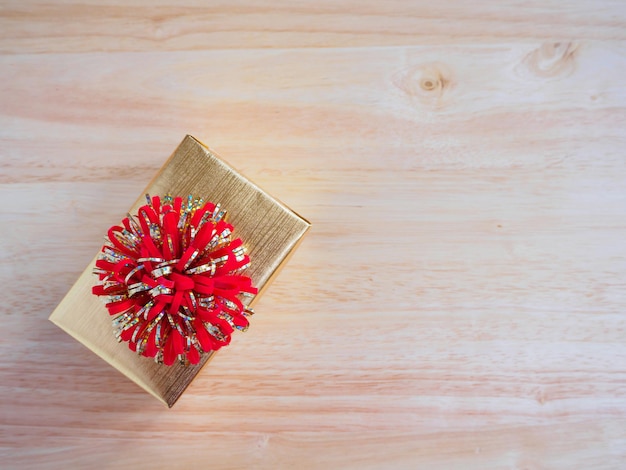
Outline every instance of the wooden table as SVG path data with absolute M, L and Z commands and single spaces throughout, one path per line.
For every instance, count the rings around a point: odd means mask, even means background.
M 0 350 L 0 465 L 4 468 L 287 468 L 359 469 L 626 468 L 626 42 L 626 5 L 619 1 L 437 2 L 379 1 L 253 2 L 58 2 L 25 0 L 0 4 L 0 284 L 3 289 Z M 243 173 L 313 221 L 312 233 L 259 303 L 252 327 L 212 361 L 171 411 L 46 320 L 100 245 L 106 229 L 118 220 L 187 132 L 205 141 Z

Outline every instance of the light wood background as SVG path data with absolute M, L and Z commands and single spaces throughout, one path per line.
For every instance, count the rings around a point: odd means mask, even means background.
M 626 469 L 626 4 L 622 1 L 345 1 L 112 1 L 88 2 L 0 1 L 0 418 L 0 465 L 4 468 L 69 468 L 576 469 Z M 170 411 L 45 319 L 99 248 L 106 229 L 116 223 L 187 132 L 204 141 L 250 178 L 312 221 L 314 229 L 258 305 L 252 327 L 212 361 Z

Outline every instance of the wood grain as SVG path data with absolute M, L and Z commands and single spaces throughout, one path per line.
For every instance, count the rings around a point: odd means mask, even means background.
M 4 468 L 214 467 L 219 468 L 564 468 L 623 468 L 626 457 L 626 241 L 626 172 L 625 9 L 622 2 L 427 3 L 413 2 L 322 3 L 214 3 L 210 7 L 165 3 L 3 3 L 0 14 L 0 281 L 4 288 L 0 350 L 0 456 Z M 311 219 L 313 229 L 287 267 L 257 305 L 253 325 L 203 371 L 172 410 L 165 410 L 136 386 L 45 320 L 99 247 L 103 233 L 124 212 L 186 132 L 198 136 L 252 180 Z
M 595 1 L 591 0 L 543 1 L 539 0 L 484 2 L 435 2 L 398 0 L 353 2 L 286 0 L 273 1 L 237 0 L 226 2 L 207 2 L 200 0 L 184 0 L 180 2 L 131 0 L 122 3 L 115 0 L 106 0 L 73 2 L 44 0 L 6 1 L 0 7 L 0 51 L 8 53 L 92 52 L 111 51 L 211 50 L 261 48 L 385 46 L 424 44 L 463 44 L 468 41 L 492 43 L 496 41 L 566 38 L 614 40 L 625 40 L 626 9 L 620 0 Z

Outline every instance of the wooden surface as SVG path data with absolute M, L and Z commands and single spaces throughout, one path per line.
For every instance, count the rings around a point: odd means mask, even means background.
M 39 2 L 0 2 L 0 284 L 3 288 L 0 351 L 0 465 L 4 468 L 195 468 L 617 469 L 626 467 L 626 42 L 626 5 L 622 1 L 436 2 L 163 2 Z M 171 411 L 46 320 L 99 247 L 106 229 L 118 220 L 186 133 L 199 137 L 250 178 L 311 220 L 314 229 L 257 306 L 253 324 L 206 367 Z

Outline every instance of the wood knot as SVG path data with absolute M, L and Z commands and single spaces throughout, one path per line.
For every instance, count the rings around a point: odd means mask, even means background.
M 548 398 L 544 390 L 540 389 L 536 391 L 535 397 L 536 401 L 541 405 L 545 405 L 548 400 Z
M 439 90 L 443 88 L 444 84 L 442 77 L 435 77 L 433 78 L 423 78 L 420 84 L 423 90 L 428 91 Z
M 546 43 L 528 54 L 523 61 L 524 67 L 534 75 L 543 78 L 547 78 L 562 77 L 570 75 L 575 69 L 576 56 L 579 48 L 576 44 L 569 42 L 555 42 L 553 43 Z
M 432 63 L 417 66 L 410 69 L 405 73 L 400 75 L 394 80 L 397 86 L 408 95 L 412 99 L 422 104 L 430 105 L 437 108 L 442 107 L 445 103 L 445 98 L 452 86 L 452 74 L 449 68 L 443 64 L 439 63 Z

